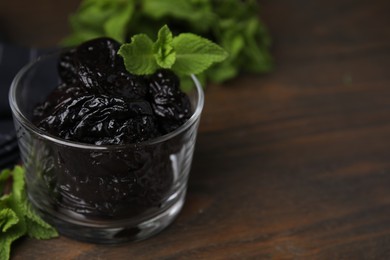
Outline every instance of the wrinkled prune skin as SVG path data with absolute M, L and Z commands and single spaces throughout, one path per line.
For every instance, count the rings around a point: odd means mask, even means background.
M 124 99 L 116 97 L 109 97 L 102 95 L 87 95 L 74 98 L 69 98 L 58 104 L 52 114 L 40 121 L 38 127 L 53 135 L 69 140 L 86 143 L 101 145 L 131 143 L 141 142 L 149 139 L 155 136 L 154 126 L 155 122 L 150 105 L 144 101 L 126 102 Z
M 160 132 L 164 134 L 171 132 L 186 122 L 191 117 L 191 105 L 188 96 L 181 91 L 180 88 L 179 78 L 170 70 L 160 70 L 149 77 L 149 89 L 148 94 L 151 101 L 152 107 L 155 114 L 158 119 Z
M 77 47 L 64 51 L 60 56 L 58 67 L 60 77 L 64 82 L 50 94 L 46 101 L 36 107 L 34 111 L 34 123 L 43 130 L 53 135 L 72 141 L 101 145 L 135 143 L 144 141 L 173 131 L 185 123 L 191 117 L 191 106 L 188 96 L 181 91 L 179 78 L 170 70 L 162 69 L 147 77 L 133 75 L 126 71 L 122 59 L 117 53 L 120 44 L 109 38 L 100 38 L 83 43 Z M 148 113 L 139 115 L 130 111 L 133 105 L 142 103 L 143 110 L 147 109 Z M 92 108 L 87 105 L 96 103 L 100 105 L 107 104 L 104 108 Z M 128 107 L 125 114 L 123 103 L 127 103 Z M 91 115 L 77 116 L 81 113 Z
M 117 52 L 120 48 L 120 44 L 116 41 L 110 38 L 99 38 L 85 42 L 78 46 L 76 52 L 78 60 L 85 66 L 87 66 L 96 71 L 104 72 L 105 69 L 109 68 L 113 69 L 120 65 L 121 59 L 117 54 Z
M 58 67 L 58 72 L 62 80 L 67 84 L 73 84 L 77 82 L 78 80 L 78 70 L 77 63 L 75 58 L 76 48 L 73 48 L 62 52 L 59 58 Z
M 105 81 L 108 75 L 114 71 L 116 67 L 124 68 L 121 65 L 121 58 L 116 53 L 120 46 L 118 42 L 109 38 L 99 38 L 84 43 L 77 47 L 66 50 L 62 52 L 59 59 L 58 68 L 59 74 L 62 80 L 66 83 L 70 83 L 81 82 L 87 89 L 100 88 Z
M 36 106 L 33 112 L 33 123 L 39 126 L 39 122 L 50 116 L 52 112 L 56 110 L 55 108 L 64 102 L 78 97 L 87 94 L 86 90 L 78 83 L 65 84 L 61 84 L 52 92 L 50 94 L 44 102 Z
M 126 71 L 122 70 L 118 70 L 107 76 L 104 92 L 110 95 L 117 96 L 124 98 L 128 100 L 140 99 L 144 99 L 146 97 L 147 91 L 146 81 L 143 77 L 139 76 L 132 75 Z
M 162 69 L 157 71 L 149 77 L 149 86 L 148 93 L 153 103 L 161 105 L 165 105 L 173 102 L 175 98 L 180 92 L 179 78 L 171 71 L 164 69 Z
M 190 118 L 192 110 L 188 96 L 181 91 L 179 78 L 170 70 L 160 70 L 149 76 L 137 76 L 126 71 L 122 58 L 117 54 L 120 44 L 109 38 L 99 38 L 82 44 L 76 47 L 63 51 L 59 58 L 58 67 L 59 76 L 62 82 L 42 103 L 37 105 L 33 112 L 33 122 L 38 128 L 51 135 L 74 142 L 107 146 L 132 144 L 136 145 L 176 130 Z M 171 155 L 178 152 L 181 146 L 178 140 L 171 140 L 167 143 L 150 146 L 139 146 L 138 150 L 118 152 L 113 148 L 101 153 L 75 149 L 69 152 L 70 147 L 57 147 L 51 152 L 53 167 L 43 174 L 43 181 L 49 189 L 58 209 L 66 210 L 89 217 L 106 218 L 117 218 L 130 217 L 160 206 L 171 190 L 174 180 Z

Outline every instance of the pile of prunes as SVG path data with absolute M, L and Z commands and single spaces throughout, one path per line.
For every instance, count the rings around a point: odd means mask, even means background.
M 62 82 L 47 98 L 44 102 L 36 106 L 33 112 L 33 122 L 42 130 L 52 135 L 71 141 L 99 145 L 112 145 L 138 143 L 163 135 L 175 130 L 187 121 L 192 114 L 190 101 L 187 95 L 180 90 L 180 80 L 172 71 L 164 69 L 158 70 L 154 74 L 145 76 L 133 75 L 126 70 L 122 57 L 117 54 L 120 44 L 111 38 L 98 38 L 84 43 L 76 47 L 63 51 L 60 57 L 58 65 L 58 72 Z

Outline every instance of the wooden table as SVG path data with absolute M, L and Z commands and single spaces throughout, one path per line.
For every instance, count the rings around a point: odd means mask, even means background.
M 12 249 L 12 259 L 164 259 L 168 258 L 231 259 L 253 258 L 260 259 L 390 259 L 390 15 L 390 1 L 386 0 L 295 0 L 262 0 L 262 16 L 275 40 L 273 53 L 277 64 L 274 72 L 268 75 L 243 75 L 226 85 L 207 87 L 206 104 L 202 118 L 185 207 L 173 225 L 158 235 L 146 241 L 109 246 L 82 243 L 62 237 L 45 241 L 22 239 Z M 77 6 L 77 1 L 58 1 L 42 0 L 31 2 L 29 8 L 18 8 L 25 0 L 2 1 L 0 5 L 3 30 L 17 42 L 40 46 L 52 45 L 66 33 L 66 15 Z

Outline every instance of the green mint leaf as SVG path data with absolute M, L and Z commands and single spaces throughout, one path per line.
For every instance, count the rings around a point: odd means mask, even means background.
M 4 195 L 4 189 L 8 179 L 11 174 L 11 171 L 8 169 L 1 171 L 0 174 L 0 197 L 3 193 Z
M 12 192 L 12 196 L 13 200 L 15 203 L 19 203 L 19 206 L 22 206 L 22 203 L 26 200 L 25 187 L 24 174 L 24 170 L 21 166 L 17 166 L 13 169 L 12 174 L 13 179 Z
M 20 221 L 18 224 L 14 225 L 5 232 L 0 232 L 0 259 L 8 260 L 10 258 L 10 254 L 11 246 L 12 242 L 16 240 L 24 235 L 26 231 L 26 226 L 24 222 Z
M 58 235 L 56 231 L 48 224 L 41 219 L 31 208 L 26 196 L 24 176 L 25 172 L 24 168 L 17 166 L 11 171 L 7 170 L 0 172 L 0 183 L 8 182 L 12 179 L 12 188 L 11 192 L 0 197 L 0 259 L 9 259 L 10 255 L 10 250 L 12 242 L 25 235 L 40 239 L 45 239 L 54 237 Z
M 0 173 L 0 182 L 3 182 L 7 180 L 11 173 L 12 172 L 8 169 L 4 169 L 6 170 L 2 170 Z
M 185 1 L 169 0 L 82 0 L 79 8 L 70 18 L 71 34 L 61 43 L 67 45 L 75 45 L 90 39 L 105 36 L 112 37 L 121 42 L 127 41 L 126 36 L 142 33 L 152 36 L 156 35 L 158 28 L 161 24 L 170 24 L 173 33 L 190 32 L 202 36 L 209 37 L 229 53 L 229 57 L 224 62 L 212 65 L 205 73 L 208 81 L 225 81 L 236 76 L 238 72 L 247 71 L 259 73 L 270 71 L 274 65 L 270 52 L 271 39 L 265 25 L 258 17 L 259 5 L 256 0 L 226 0 L 219 4 L 212 0 L 189 0 Z M 156 67 L 169 67 L 173 61 L 171 57 L 162 51 L 155 59 Z M 172 67 L 180 67 L 181 61 L 179 60 L 177 65 Z M 211 73 L 211 69 L 219 74 Z M 227 67 L 230 71 L 224 71 Z
M 56 237 L 58 236 L 58 232 L 50 225 L 43 220 L 32 210 L 30 205 L 26 205 L 26 211 L 25 218 L 26 216 L 27 233 L 29 236 L 38 239 L 47 239 L 51 238 Z
M 245 38 L 242 34 L 241 30 L 239 29 L 237 30 L 229 30 L 221 32 L 221 46 L 229 53 L 229 57 L 228 58 L 230 61 L 231 64 L 232 59 L 236 59 L 245 48 Z
M 0 231 L 5 232 L 11 227 L 19 222 L 19 219 L 13 210 L 9 208 L 5 208 L 0 210 Z
M 216 83 L 222 83 L 222 82 L 235 77 L 238 73 L 238 68 L 237 68 L 227 61 L 222 63 L 217 66 L 212 66 L 208 71 L 207 69 L 206 73 L 209 79 Z
M 154 43 L 147 35 L 143 34 L 139 34 L 131 37 L 131 43 L 124 44 L 119 48 L 118 54 L 123 57 L 125 66 L 127 70 L 131 73 L 138 75 L 152 74 L 158 67 L 153 51 L 153 47 Z
M 11 243 L 14 241 L 10 239 L 3 234 L 0 234 L 0 238 L 1 242 L 0 247 L 0 259 L 8 260 L 10 257 Z
M 142 11 L 144 15 L 153 18 L 154 20 L 158 20 L 163 21 L 168 18 L 182 22 L 185 21 L 189 23 L 193 27 L 191 31 L 200 32 L 206 33 L 215 21 L 217 18 L 214 13 L 212 9 L 213 4 L 210 0 L 204 1 L 193 1 L 189 0 L 185 1 L 171 0 L 142 0 Z
M 99 37 L 103 37 L 104 36 L 113 38 L 120 42 L 124 42 L 126 34 L 128 33 L 128 28 L 130 21 L 133 16 L 135 5 L 135 0 L 83 0 L 76 13 L 70 16 L 69 21 L 72 32 L 73 33 L 62 41 L 62 45 L 77 45 L 84 41 Z
M 201 37 L 197 35 L 189 33 L 184 33 L 177 36 L 173 37 L 169 27 L 165 25 L 159 30 L 157 39 L 155 43 L 145 34 L 139 34 L 132 37 L 131 43 L 122 45 L 118 52 L 123 58 L 126 69 L 131 73 L 139 75 L 150 74 L 154 73 L 157 68 L 166 68 L 174 70 L 178 74 L 184 75 L 199 74 L 208 68 L 213 64 L 224 60 L 228 56 L 226 51 L 216 44 L 207 39 Z
M 190 1 L 167 0 L 143 0 L 143 12 L 149 16 L 155 19 L 160 19 L 165 16 L 170 15 L 177 17 L 182 18 L 188 17 L 188 15 L 192 15 L 195 11 L 192 7 Z
M 58 234 L 55 229 L 45 222 L 32 210 L 25 193 L 24 168 L 16 166 L 12 172 L 13 180 L 13 189 L 11 195 L 12 201 L 11 208 L 15 211 L 19 218 L 23 218 L 26 226 L 26 231 L 29 236 L 39 239 L 45 239 L 54 237 L 59 235 Z
M 58 232 L 51 226 L 46 223 L 46 222 L 38 222 L 28 219 L 26 220 L 27 230 L 27 234 L 29 237 L 42 240 L 43 239 L 49 239 L 54 238 L 59 236 Z M 47 226 L 41 224 L 41 223 L 45 223 Z
M 91 31 L 87 30 L 79 30 L 81 31 L 76 31 L 71 35 L 67 37 L 60 42 L 60 45 L 65 46 L 75 46 L 81 43 L 89 40 L 92 39 L 104 36 L 104 34 L 100 32 Z
M 176 51 L 176 61 L 172 68 L 175 72 L 182 74 L 197 74 L 202 72 L 212 65 L 213 63 L 220 62 L 227 58 L 228 55 L 227 52 L 216 44 L 207 39 L 201 37 L 197 35 L 189 33 L 183 33 L 174 38 L 172 43 L 175 51 Z
M 131 1 L 122 1 L 115 6 L 115 15 L 111 15 L 108 20 L 104 23 L 104 27 L 105 35 L 114 39 L 120 42 L 125 42 L 125 38 L 127 33 L 127 27 L 133 14 L 134 10 L 134 3 Z
M 161 67 L 164 68 L 171 68 L 174 63 L 176 59 L 176 54 L 173 48 L 172 43 L 173 38 L 172 33 L 169 28 L 165 25 L 159 30 L 158 35 L 157 41 L 154 43 L 153 50 L 157 64 Z

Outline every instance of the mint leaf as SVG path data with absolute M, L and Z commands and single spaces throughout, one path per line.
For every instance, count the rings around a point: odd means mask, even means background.
M 115 7 L 115 15 L 111 15 L 105 23 L 104 26 L 104 30 L 106 35 L 120 42 L 124 42 L 127 32 L 127 27 L 133 14 L 134 10 L 134 4 L 130 1 L 122 1 L 116 6 Z
M 25 221 L 20 221 L 18 224 L 14 225 L 5 232 L 0 232 L 0 259 L 5 260 L 9 259 L 10 255 L 11 243 L 24 235 L 26 231 L 26 226 L 24 222 Z
M 147 35 L 143 34 L 132 36 L 131 43 L 124 44 L 119 48 L 118 54 L 123 57 L 125 66 L 128 71 L 135 74 L 139 75 L 152 74 L 158 67 L 153 51 L 153 47 L 154 43 Z
M 9 208 L 5 208 L 5 209 L 0 210 L 0 228 L 2 232 L 5 232 L 11 227 L 19 222 L 19 218 L 18 218 L 13 210 Z
M 12 195 L 12 200 L 14 203 L 18 203 L 18 206 L 24 207 L 23 203 L 26 199 L 25 188 L 24 173 L 24 169 L 20 166 L 16 166 L 12 172 L 13 182 L 12 188 L 12 192 L 11 197 Z
M 171 68 L 174 63 L 176 59 L 176 54 L 173 48 L 172 43 L 173 36 L 167 25 L 165 25 L 159 30 L 158 34 L 158 38 L 153 47 L 153 51 L 155 54 L 156 61 L 159 66 L 163 68 Z
M 194 14 L 198 10 L 192 6 L 190 1 L 165 0 L 143 0 L 143 11 L 151 17 L 158 19 L 162 18 L 163 16 L 170 15 L 181 18 L 185 18 Z
M 67 46 L 75 46 L 79 44 L 88 40 L 104 36 L 104 32 L 100 32 L 85 30 L 79 30 L 81 31 L 76 31 L 71 35 L 64 39 L 60 42 L 60 45 Z
M 174 38 L 172 43 L 174 48 L 176 52 L 176 61 L 172 68 L 175 71 L 182 74 L 197 74 L 202 72 L 215 62 L 220 62 L 227 58 L 228 53 L 216 44 L 207 39 L 201 37 L 194 34 L 188 33 L 183 33 Z
M 13 241 L 27 234 L 32 237 L 40 239 L 45 239 L 54 237 L 59 235 L 58 234 L 55 229 L 45 222 L 37 215 L 33 211 L 27 199 L 25 188 L 24 176 L 25 172 L 24 168 L 17 166 L 11 171 L 9 170 L 5 170 L 0 173 L 0 183 L 8 182 L 12 179 L 12 188 L 11 192 L 0 197 L 0 259 L 9 259 L 11 245 Z
M 111 37 L 120 42 L 124 42 L 128 30 L 128 26 L 133 14 L 135 6 L 135 0 L 83 0 L 75 14 L 71 15 L 69 21 L 73 34 L 62 41 L 62 44 L 69 45 L 77 45 L 84 41 L 103 36 Z
M 47 239 L 51 238 L 56 237 L 58 236 L 58 232 L 51 226 L 44 221 L 32 210 L 30 205 L 26 205 L 26 211 L 25 213 L 27 229 L 27 234 L 31 237 L 38 239 Z
M 171 0 L 142 0 L 142 13 L 146 16 L 150 17 L 156 20 L 164 21 L 164 18 L 168 17 L 178 22 L 188 22 L 195 29 L 190 31 L 207 33 L 210 27 L 215 23 L 217 18 L 212 9 L 213 4 L 210 0 L 193 1 L 189 0 L 185 1 Z
M 0 197 L 3 193 L 4 195 L 4 189 L 7 182 L 7 180 L 9 177 L 11 173 L 11 171 L 7 169 L 2 171 L 1 170 L 0 177 Z
M 237 68 L 227 61 L 212 67 L 206 72 L 209 79 L 210 79 L 214 82 L 218 83 L 222 83 L 222 82 L 235 77 L 238 73 L 238 68 Z
M 270 52 L 271 40 L 265 24 L 259 18 L 259 3 L 255 0 L 226 0 L 222 1 L 206 0 L 189 0 L 185 1 L 169 0 L 82 0 L 79 9 L 70 18 L 71 35 L 61 43 L 68 45 L 74 45 L 90 39 L 105 36 L 113 37 L 121 42 L 127 41 L 126 36 L 144 33 L 152 37 L 157 34 L 159 28 L 164 24 L 169 24 L 174 35 L 183 32 L 189 32 L 212 39 L 229 53 L 229 57 L 222 62 L 214 65 L 205 72 L 208 81 L 225 81 L 236 76 L 241 72 L 250 71 L 248 72 L 262 73 L 270 71 L 273 66 L 273 60 Z M 171 62 L 176 62 L 168 52 L 154 52 L 156 67 L 180 67 L 181 61 L 175 66 Z M 141 70 L 142 74 L 146 74 Z
M 145 34 L 139 34 L 132 37 L 131 43 L 122 45 L 118 52 L 123 58 L 126 69 L 131 73 L 139 75 L 152 74 L 156 69 L 161 68 L 171 69 L 177 73 L 184 75 L 199 74 L 215 63 L 223 60 L 229 55 L 221 47 L 207 39 L 201 37 L 190 33 L 184 33 L 177 36 L 173 37 L 169 27 L 165 25 L 159 30 L 157 39 L 155 43 Z
M 6 170 L 1 171 L 0 176 L 0 182 L 6 181 L 10 175 L 11 173 L 12 172 L 8 169 L 4 169 Z
M 12 191 L 10 194 L 4 195 L 0 198 L 0 206 L 2 209 L 0 215 L 2 230 L 0 233 L 0 259 L 9 259 L 10 255 L 10 250 L 12 242 L 23 236 L 26 232 L 26 226 L 22 212 L 23 212 L 22 208 L 15 202 L 15 198 Z M 6 211 L 11 211 L 14 213 L 6 213 Z M 9 171 L 11 172 L 10 178 L 12 176 L 13 172 Z

